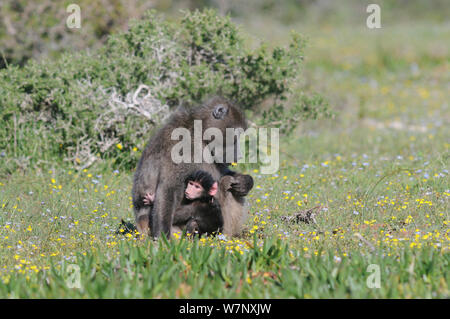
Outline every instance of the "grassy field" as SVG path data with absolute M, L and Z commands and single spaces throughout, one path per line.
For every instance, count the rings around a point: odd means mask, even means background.
M 300 25 L 294 28 L 310 38 L 301 88 L 320 92 L 328 98 L 336 114 L 336 118 L 303 123 L 293 136 L 282 141 L 282 164 L 277 175 L 260 175 L 258 168 L 238 165 L 236 169 L 246 171 L 255 178 L 255 187 L 249 195 L 250 216 L 243 236 L 239 238 L 176 239 L 171 241 L 142 241 L 129 234 L 116 233 L 122 219 L 133 221 L 130 193 L 133 172 L 113 169 L 107 165 L 80 172 L 60 168 L 16 174 L 0 181 L 0 298 L 334 298 L 448 298 L 450 281 L 449 153 L 450 49 L 450 26 L 419 24 L 385 26 L 380 30 L 372 31 L 362 27 Z M 288 29 L 249 22 L 248 29 L 252 36 L 270 35 L 274 42 L 284 42 Z M 280 217 L 316 207 L 316 223 L 288 223 Z M 380 288 L 369 288 L 373 268 L 380 270 Z M 80 288 L 70 288 L 76 275 L 79 268 Z

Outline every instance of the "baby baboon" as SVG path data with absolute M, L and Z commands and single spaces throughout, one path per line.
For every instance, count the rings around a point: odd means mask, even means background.
M 208 172 L 214 180 L 219 180 L 224 176 L 232 177 L 228 190 L 230 196 L 223 196 L 221 204 L 224 223 L 223 234 L 234 235 L 236 226 L 235 220 L 229 212 L 229 208 L 240 202 L 243 209 L 244 198 L 253 186 L 253 180 L 251 176 L 231 171 L 228 167 L 231 162 L 237 162 L 239 154 L 238 149 L 238 140 L 235 134 L 231 137 L 227 136 L 226 128 L 246 130 L 247 126 L 243 112 L 228 101 L 216 96 L 201 106 L 188 110 L 181 110 L 176 112 L 169 118 L 168 122 L 151 137 L 139 161 L 134 178 L 132 194 L 133 198 L 133 203 L 138 231 L 146 234 L 150 228 L 153 237 L 158 237 L 162 233 L 169 236 L 175 211 L 183 197 L 185 177 L 191 173 L 200 170 Z M 201 137 L 210 128 L 217 128 L 222 134 L 222 150 L 221 154 L 210 152 L 214 160 L 211 164 L 205 161 L 195 162 L 193 154 L 181 154 L 190 158 L 190 162 L 175 163 L 171 156 L 172 148 L 179 142 L 172 139 L 172 132 L 178 128 L 184 129 L 194 137 L 194 124 L 197 119 L 201 124 Z M 209 150 L 206 145 L 208 141 L 191 138 L 191 149 Z M 152 205 L 148 205 L 148 200 L 143 201 L 148 193 L 155 197 Z M 224 146 L 233 143 L 233 154 L 226 154 L 231 151 Z M 232 199 L 232 205 L 227 204 Z
M 202 235 L 205 234 L 211 234 L 222 231 L 223 225 L 223 218 L 219 203 L 215 197 L 218 191 L 218 183 L 214 181 L 210 174 L 204 171 L 197 171 L 187 176 L 185 183 L 185 195 L 181 203 L 176 210 L 174 214 L 172 226 L 172 232 L 177 232 L 185 229 L 187 233 Z
M 210 234 L 217 231 L 221 232 L 225 227 L 228 235 L 238 235 L 245 220 L 247 213 L 244 209 L 244 202 L 241 200 L 236 200 L 230 191 L 233 181 L 233 177 L 228 175 L 222 177 L 218 186 L 209 173 L 202 171 L 198 171 L 191 174 L 186 178 L 185 185 L 185 195 L 181 203 L 175 211 L 173 219 L 171 233 L 178 232 L 185 230 L 189 233 L 197 233 L 200 235 L 206 233 Z M 153 194 L 146 194 L 144 201 L 149 205 L 153 205 Z M 222 215 L 220 203 L 226 206 L 226 216 Z M 226 222 L 226 228 L 224 225 L 224 218 Z

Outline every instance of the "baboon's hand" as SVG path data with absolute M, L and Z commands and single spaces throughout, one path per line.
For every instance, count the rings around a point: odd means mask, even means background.
M 219 185 L 222 192 L 227 192 L 231 190 L 231 184 L 234 183 L 234 179 L 233 177 L 229 175 L 226 175 L 222 177 L 219 182 Z
M 153 193 L 146 193 L 143 199 L 144 206 L 145 205 L 153 205 L 154 199 L 155 198 L 155 194 Z
M 247 196 L 247 195 L 252 188 L 254 183 L 253 178 L 249 175 L 236 175 L 235 177 L 234 175 L 234 180 L 231 184 L 231 193 L 235 196 L 242 197 Z

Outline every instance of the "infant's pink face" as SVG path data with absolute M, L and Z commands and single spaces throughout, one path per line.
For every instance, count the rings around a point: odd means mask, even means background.
M 204 191 L 204 189 L 200 183 L 192 181 L 189 181 L 186 188 L 185 193 L 186 198 L 191 200 L 196 199 L 201 197 L 201 196 Z

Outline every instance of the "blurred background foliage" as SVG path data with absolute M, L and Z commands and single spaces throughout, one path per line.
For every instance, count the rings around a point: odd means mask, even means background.
M 100 160 L 111 159 L 117 164 L 130 168 L 135 166 L 139 153 L 151 132 L 180 104 L 190 107 L 209 97 L 218 93 L 237 102 L 244 109 L 261 113 L 259 106 L 262 102 L 268 102 L 268 109 L 277 112 L 265 112 L 261 119 L 260 124 L 276 121 L 273 125 L 287 131 L 294 128 L 300 117 L 283 120 L 285 103 L 290 95 L 292 86 L 300 74 L 299 66 L 303 60 L 304 40 L 297 34 L 293 33 L 288 46 L 269 48 L 264 43 L 253 49 L 248 47 L 241 30 L 226 16 L 218 15 L 215 9 L 205 9 L 201 11 L 184 10 L 182 18 L 170 21 L 154 10 L 148 10 L 143 18 L 131 21 L 128 30 L 111 35 L 103 46 L 95 50 L 82 50 L 78 52 L 63 52 L 58 59 L 43 58 L 39 60 L 31 59 L 23 66 L 11 64 L 0 72 L 0 114 L 3 124 L 0 128 L 0 149 L 6 158 L 7 170 L 19 167 L 39 166 L 61 161 L 68 162 L 81 170 Z M 312 118 L 327 106 L 320 98 L 303 96 L 295 106 L 302 113 Z
M 1 0 L 0 5 L 0 69 L 9 64 L 23 65 L 29 58 L 55 57 L 66 51 L 76 51 L 86 48 L 99 48 L 106 40 L 108 35 L 119 30 L 127 30 L 130 19 L 142 17 L 145 11 L 152 8 L 165 13 L 170 17 L 178 17 L 180 9 L 201 9 L 207 7 L 215 8 L 222 14 L 230 14 L 236 22 L 244 22 L 254 17 L 276 20 L 286 25 L 310 21 L 325 25 L 331 25 L 335 23 L 360 23 L 365 21 L 366 16 L 365 11 L 368 4 L 375 2 L 383 8 L 383 19 L 392 23 L 403 21 L 415 22 L 424 20 L 443 21 L 448 20 L 450 13 L 448 0 L 434 0 L 430 1 L 414 0 L 379 0 L 375 1 L 347 0 L 342 1 L 326 0 L 248 0 L 244 1 L 238 0 L 80 0 L 76 1 L 40 0 L 36 1 L 18 0 Z M 65 24 L 68 14 L 65 9 L 72 3 L 80 5 L 82 18 L 82 29 L 68 29 Z

